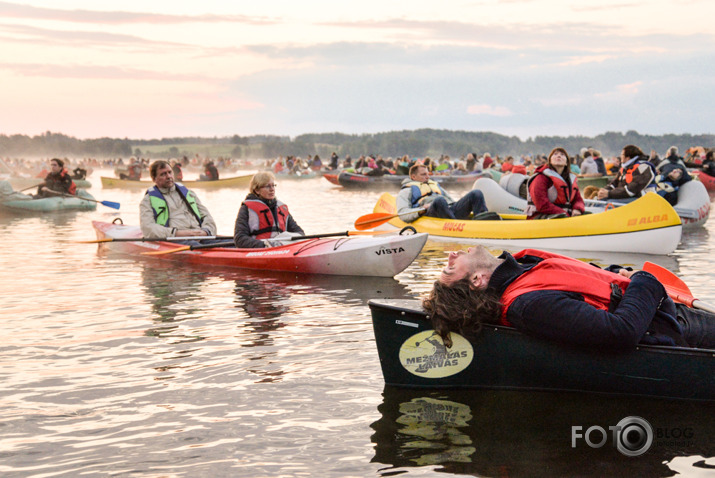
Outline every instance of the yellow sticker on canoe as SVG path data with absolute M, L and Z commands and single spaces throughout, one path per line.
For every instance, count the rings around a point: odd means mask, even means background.
M 412 336 L 401 345 L 399 355 L 400 362 L 405 369 L 414 375 L 427 378 L 439 378 L 448 377 L 460 372 L 469 366 L 473 359 L 473 349 L 470 343 L 462 336 L 453 332 L 451 334 L 453 345 L 449 350 L 444 344 L 440 336 L 433 330 L 427 330 Z

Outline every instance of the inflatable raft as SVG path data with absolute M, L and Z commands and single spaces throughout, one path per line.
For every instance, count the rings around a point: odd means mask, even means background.
M 35 199 L 30 195 L 13 191 L 12 188 L 7 181 L 0 181 L 0 210 L 11 213 L 20 214 L 46 213 L 51 212 L 78 210 L 96 210 L 97 204 L 92 195 L 81 189 L 77 189 L 77 196 L 58 196 Z

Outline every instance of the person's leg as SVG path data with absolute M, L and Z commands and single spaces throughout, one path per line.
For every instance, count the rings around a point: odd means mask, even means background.
M 677 319 L 683 329 L 683 336 L 690 346 L 694 347 L 710 349 L 715 349 L 715 315 L 698 309 L 689 308 L 680 304 L 676 304 L 677 314 Z
M 452 212 L 446 200 L 443 196 L 437 196 L 434 200 L 430 205 L 425 214 L 426 216 L 439 218 L 450 219 L 455 219 L 455 216 Z
M 483 194 L 480 190 L 475 189 L 470 191 L 463 197 L 460 200 L 449 206 L 456 219 L 468 219 L 471 212 L 475 216 L 483 212 L 487 211 L 487 209 Z

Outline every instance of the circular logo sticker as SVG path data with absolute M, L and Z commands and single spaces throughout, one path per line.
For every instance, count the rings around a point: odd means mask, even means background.
M 429 378 L 439 378 L 448 377 L 458 373 L 466 368 L 473 361 L 473 349 L 470 343 L 462 336 L 453 332 L 451 334 L 453 345 L 449 350 L 444 344 L 440 336 L 433 330 L 427 330 L 414 335 L 405 341 L 400 347 L 399 358 L 402 365 L 409 372 L 417 376 Z

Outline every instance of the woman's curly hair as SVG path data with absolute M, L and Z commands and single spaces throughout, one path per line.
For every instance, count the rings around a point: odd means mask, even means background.
M 483 323 L 494 324 L 499 322 L 501 311 L 500 296 L 490 289 L 473 289 L 468 279 L 464 278 L 448 286 L 436 280 L 430 293 L 423 301 L 423 307 L 428 314 L 435 330 L 441 337 L 447 348 L 452 346 L 450 332 L 454 331 L 468 339 L 474 339 L 480 333 Z

